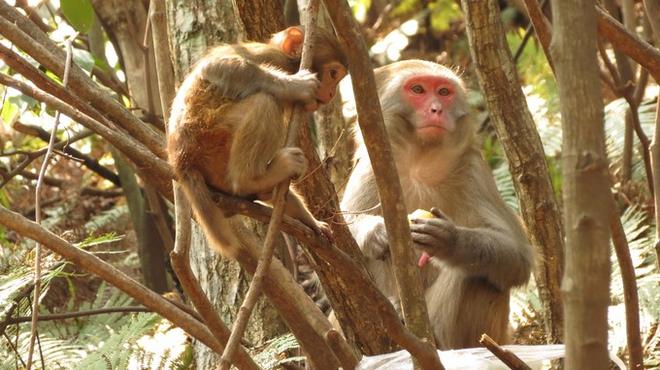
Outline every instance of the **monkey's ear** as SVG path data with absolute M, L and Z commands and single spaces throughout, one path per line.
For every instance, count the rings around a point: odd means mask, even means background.
M 299 58 L 302 53 L 302 47 L 304 39 L 304 33 L 302 29 L 298 27 L 290 27 L 283 31 L 283 38 L 280 43 L 282 51 L 286 54 L 291 57 Z

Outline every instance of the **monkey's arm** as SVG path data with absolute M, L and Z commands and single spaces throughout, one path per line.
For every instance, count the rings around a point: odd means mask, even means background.
M 346 186 L 340 207 L 345 214 L 345 219 L 351 232 L 362 252 L 367 258 L 384 260 L 389 251 L 389 246 L 383 218 L 377 214 L 380 210 L 374 175 L 366 154 L 359 158 Z
M 242 99 L 258 92 L 264 92 L 270 94 L 280 100 L 293 101 L 299 101 L 305 103 L 315 101 L 317 91 L 319 87 L 319 82 L 315 75 L 308 71 L 300 71 L 292 76 L 282 71 L 264 64 L 258 64 L 239 56 L 215 56 L 219 53 L 215 53 L 203 59 L 196 68 L 200 78 L 208 81 L 218 87 L 224 96 L 234 99 Z
M 498 194 L 494 181 L 485 165 L 472 171 L 475 177 L 465 182 L 464 186 L 473 187 L 467 193 L 480 195 L 463 201 L 462 208 L 467 214 L 466 220 L 470 220 L 469 224 L 457 225 L 435 210 L 431 211 L 440 217 L 429 219 L 416 219 L 411 226 L 413 241 L 417 247 L 452 266 L 459 268 L 470 275 L 485 278 L 499 289 L 504 290 L 527 283 L 533 265 L 533 254 L 520 223 Z
M 486 226 L 473 228 L 454 225 L 450 220 L 438 219 L 418 220 L 411 226 L 413 241 L 417 247 L 452 266 L 459 268 L 471 276 L 484 277 L 499 289 L 503 290 L 526 283 L 530 274 L 532 263 L 532 253 L 526 241 L 516 236 L 515 231 Z

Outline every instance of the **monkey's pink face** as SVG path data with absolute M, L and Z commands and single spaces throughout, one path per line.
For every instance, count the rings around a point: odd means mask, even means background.
M 413 123 L 417 134 L 422 140 L 429 141 L 433 141 L 441 139 L 445 133 L 453 131 L 456 127 L 455 119 L 453 113 L 452 114 L 456 90 L 454 82 L 445 78 L 433 75 L 415 75 L 404 82 L 403 87 L 403 97 L 410 105 L 415 113 L 415 118 Z

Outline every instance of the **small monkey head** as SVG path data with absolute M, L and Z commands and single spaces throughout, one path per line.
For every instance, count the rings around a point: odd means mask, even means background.
M 317 94 L 317 102 L 308 104 L 304 107 L 307 111 L 313 111 L 317 109 L 319 104 L 326 104 L 330 102 L 336 94 L 338 84 L 347 75 L 347 59 L 340 45 L 332 33 L 323 29 L 317 29 L 315 35 L 312 66 L 311 71 L 317 74 L 320 84 Z M 293 26 L 275 34 L 272 38 L 270 43 L 279 46 L 284 53 L 291 58 L 299 60 L 301 56 L 304 39 L 304 29 L 300 26 Z
M 451 70 L 435 63 L 418 60 L 400 61 L 381 68 L 376 71 L 376 77 L 379 84 L 379 94 L 385 114 L 392 114 L 403 119 L 407 123 L 406 127 L 387 128 L 399 131 L 405 130 L 424 144 L 438 144 L 446 140 L 446 137 L 460 136 L 465 129 L 459 124 L 459 120 L 468 113 L 465 98 L 465 90 L 459 77 Z

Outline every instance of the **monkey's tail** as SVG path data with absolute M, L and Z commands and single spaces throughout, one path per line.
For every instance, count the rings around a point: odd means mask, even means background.
M 210 192 L 201 174 L 194 170 L 183 171 L 179 179 L 181 185 L 187 198 L 190 202 L 197 221 L 202 228 L 210 246 L 225 256 L 230 257 L 234 257 L 239 248 L 240 242 L 233 230 L 228 219 L 219 208 L 215 205 Z

